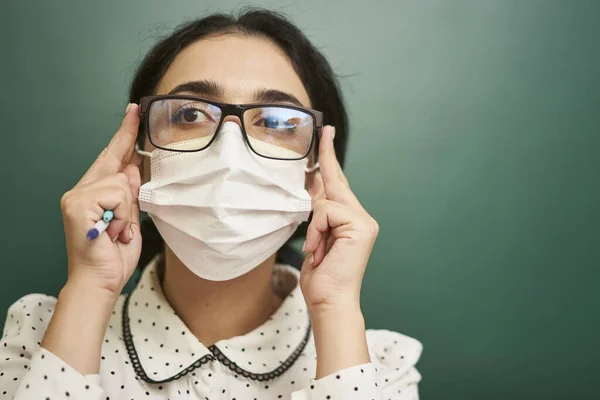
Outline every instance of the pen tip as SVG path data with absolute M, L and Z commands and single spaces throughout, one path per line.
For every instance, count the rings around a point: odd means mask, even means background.
M 87 236 L 88 239 L 91 240 L 95 239 L 98 235 L 99 233 L 97 229 L 95 228 L 93 228 L 88 231 Z

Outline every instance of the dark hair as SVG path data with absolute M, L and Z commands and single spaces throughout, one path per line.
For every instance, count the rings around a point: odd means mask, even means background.
M 238 15 L 215 14 L 183 24 L 176 29 L 172 34 L 158 42 L 146 55 L 136 71 L 130 89 L 129 102 L 138 103 L 141 97 L 155 94 L 156 87 L 177 55 L 189 45 L 205 37 L 223 34 L 238 34 L 263 37 L 272 41 L 281 48 L 290 59 L 310 98 L 312 108 L 324 113 L 324 125 L 332 125 L 336 127 L 335 147 L 337 156 L 343 167 L 348 135 L 348 121 L 340 90 L 331 67 L 323 55 L 314 47 L 300 30 L 286 17 L 278 13 L 262 9 L 250 8 L 242 10 Z M 156 228 L 150 219 L 145 219 L 142 223 L 143 246 L 139 264 L 142 268 L 157 254 L 163 250 L 163 242 Z M 307 224 L 303 223 L 297 230 L 293 237 L 305 236 Z M 143 148 L 145 138 L 142 126 L 137 138 L 139 146 Z

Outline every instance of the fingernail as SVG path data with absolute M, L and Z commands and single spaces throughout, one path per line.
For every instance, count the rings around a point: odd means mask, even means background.
M 313 266 L 314 260 L 314 254 L 313 252 L 310 256 L 309 262 L 311 266 L 312 264 Z
M 128 104 L 125 111 L 125 115 L 127 115 L 127 113 L 128 113 L 130 109 L 132 104 L 130 103 L 128 103 Z
M 304 252 L 305 254 L 306 242 L 305 240 L 302 247 L 302 252 Z
M 335 127 L 333 126 L 331 127 L 332 133 L 332 141 L 335 137 L 335 132 L 336 134 Z
M 132 227 L 130 227 L 129 232 L 129 240 L 132 240 L 134 236 L 134 232 Z

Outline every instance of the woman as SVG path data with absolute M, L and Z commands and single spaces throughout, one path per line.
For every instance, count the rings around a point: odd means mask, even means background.
M 215 15 L 186 24 L 155 46 L 142 62 L 133 81 L 130 98 L 120 129 L 82 178 L 61 200 L 68 254 L 68 279 L 57 299 L 32 293 L 10 307 L 0 349 L 0 392 L 6 399 L 354 399 L 417 399 L 420 376 L 414 367 L 422 348 L 416 340 L 390 331 L 366 331 L 359 301 L 361 280 L 379 228 L 350 190 L 335 153 L 343 156 L 347 136 L 346 115 L 338 88 L 328 63 L 293 24 L 277 14 L 255 9 L 238 16 Z M 275 260 L 290 251 L 282 247 L 313 210 L 303 249 L 306 255 L 300 272 Z M 108 209 L 115 214 L 105 233 L 90 241 L 85 235 Z M 129 296 L 120 293 L 138 264 L 145 265 L 140 281 Z M 139 208 L 151 215 L 153 226 L 142 234 L 139 221 Z

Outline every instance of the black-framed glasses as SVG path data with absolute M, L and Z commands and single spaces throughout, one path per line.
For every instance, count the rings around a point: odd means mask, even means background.
M 290 105 L 274 104 L 226 104 L 194 96 L 182 95 L 160 95 L 143 97 L 140 101 L 140 119 L 152 145 L 163 150 L 182 152 L 196 152 L 208 148 L 215 138 L 226 116 L 231 115 L 237 116 L 241 122 L 243 136 L 250 149 L 259 156 L 273 159 L 290 160 L 297 160 L 305 158 L 318 138 L 318 134 L 322 128 L 323 114 L 315 110 Z

